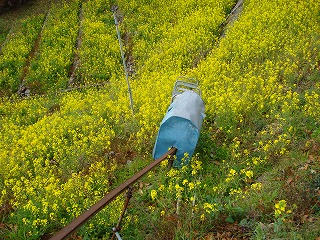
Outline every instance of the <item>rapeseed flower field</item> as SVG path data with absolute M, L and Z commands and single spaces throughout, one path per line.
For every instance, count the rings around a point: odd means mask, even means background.
M 237 2 L 233 0 L 198 1 L 194 0 L 152 1 L 71 0 L 67 1 L 52 1 L 51 7 L 17 20 L 1 39 L 0 66 L 0 239 L 41 239 L 52 235 L 99 200 L 106 194 L 152 161 L 152 151 L 160 123 L 170 103 L 172 88 L 177 77 L 182 75 L 194 77 L 199 80 L 206 109 L 206 115 L 196 150 L 189 163 L 180 169 L 167 169 L 167 160 L 132 187 L 134 191 L 119 234 L 126 239 L 317 239 L 320 235 L 319 157 L 320 141 L 320 3 L 316 0 L 244 0 L 238 18 L 225 26 L 226 19 Z M 121 195 L 79 229 L 74 236 L 81 239 L 109 239 L 120 215 L 125 197 Z M 134 116 L 131 111 L 114 21 L 111 8 L 115 4 L 118 8 L 117 15 L 126 57 L 130 70 L 130 80 L 134 103 Z M 30 89 L 31 96 L 23 98 L 16 94 L 21 84 Z M 68 87 L 71 73 L 76 76 L 72 86 L 79 86 L 78 90 L 62 91 Z M 80 88 L 80 86 L 102 84 L 100 87 Z M 0 16 L 0 21 L 6 21 L 9 12 Z M 78 62 L 77 69 L 71 68 L 76 58 Z

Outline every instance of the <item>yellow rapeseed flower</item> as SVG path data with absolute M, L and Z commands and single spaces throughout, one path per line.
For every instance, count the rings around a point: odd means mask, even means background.
M 154 201 L 157 197 L 157 191 L 155 190 L 151 190 L 151 193 L 150 193 L 152 201 Z

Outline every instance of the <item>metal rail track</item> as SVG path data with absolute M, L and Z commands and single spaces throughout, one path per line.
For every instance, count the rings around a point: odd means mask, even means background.
M 127 189 L 130 189 L 131 185 L 133 184 L 155 167 L 170 156 L 174 156 L 178 148 L 172 147 L 170 150 L 154 161 L 149 165 L 124 182 L 116 188 L 107 194 L 98 202 L 89 209 L 76 218 L 49 239 L 52 240 L 60 240 L 65 239 L 77 230 L 81 226 L 85 223 L 92 217 L 101 210 L 109 203 L 113 200 L 120 194 Z M 123 211 L 122 215 L 125 213 Z

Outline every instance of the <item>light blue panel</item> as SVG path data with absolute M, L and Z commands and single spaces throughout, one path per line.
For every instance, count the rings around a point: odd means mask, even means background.
M 165 120 L 161 125 L 158 134 L 154 149 L 153 154 L 154 159 L 157 159 L 167 152 L 169 148 L 174 147 L 178 148 L 176 155 L 176 159 L 174 163 L 174 167 L 180 167 L 181 160 L 186 152 L 191 157 L 195 149 L 199 136 L 199 131 L 191 121 L 180 117 L 175 116 L 171 116 L 171 117 Z M 189 159 L 188 158 L 186 162 L 187 164 Z

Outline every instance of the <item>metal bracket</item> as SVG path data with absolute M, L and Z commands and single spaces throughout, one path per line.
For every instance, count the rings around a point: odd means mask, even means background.
M 115 237 L 117 237 L 118 240 L 122 240 L 122 239 L 119 233 L 118 232 L 118 231 L 115 226 L 112 230 L 113 230 Z
M 190 90 L 195 92 L 200 96 L 202 95 L 201 91 L 199 87 L 198 80 L 195 78 L 191 78 L 183 76 L 179 76 L 181 77 L 178 77 L 175 83 L 174 88 L 172 94 L 171 103 L 174 101 L 175 97 L 176 97 L 182 93 L 187 90 Z

